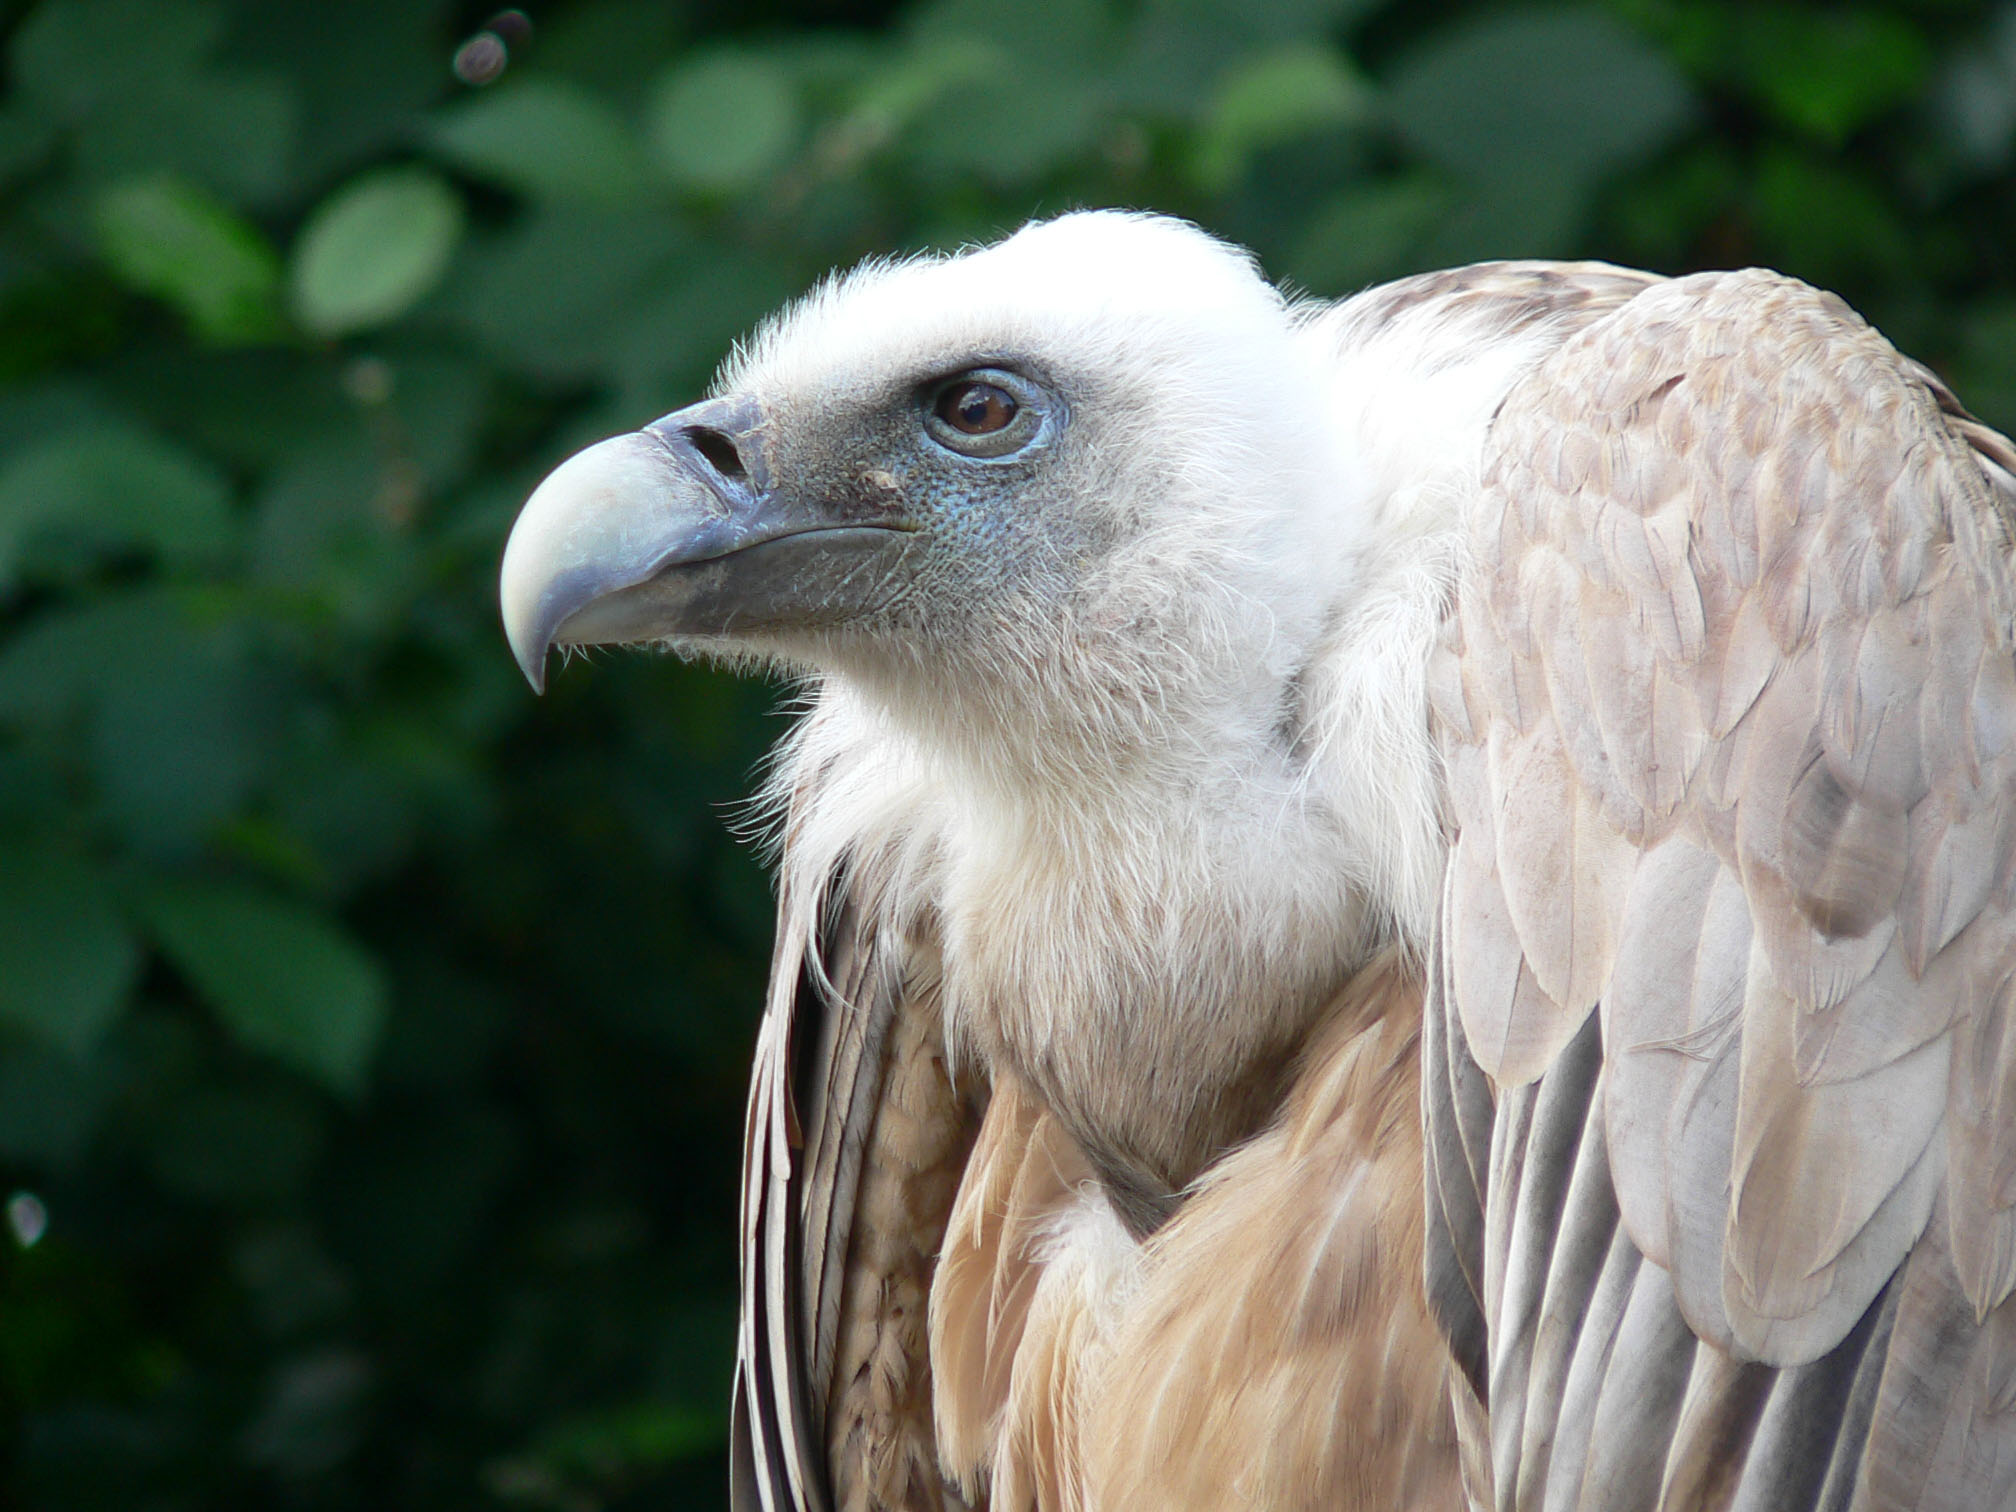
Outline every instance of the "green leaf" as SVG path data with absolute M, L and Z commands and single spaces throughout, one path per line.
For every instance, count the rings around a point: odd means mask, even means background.
M 149 1161 L 167 1188 L 199 1199 L 244 1204 L 285 1197 L 302 1185 L 305 1173 L 325 1142 L 324 1111 L 307 1089 L 272 1078 L 268 1082 L 237 1086 L 202 1083 L 176 1089 L 156 1112 L 145 1132 Z
M 273 722 L 264 691 L 233 636 L 187 634 L 159 654 L 128 652 L 120 678 L 105 690 L 89 718 L 87 753 L 102 816 L 135 848 L 157 857 L 189 857 L 242 807 L 269 754 Z M 139 675 L 150 661 L 160 672 L 154 678 Z
M 1727 142 L 1705 137 L 1626 179 L 1609 199 L 1609 213 L 1632 262 L 1649 267 L 1682 266 L 1695 259 L 1700 238 L 1718 223 L 1733 224 L 1742 218 L 1748 168 Z
M 1289 45 L 1253 58 L 1235 69 L 1221 84 L 1199 134 L 1195 170 L 1198 182 L 1207 189 L 1221 191 L 1238 178 L 1251 154 L 1323 127 L 1363 117 L 1369 91 L 1336 50 L 1314 43 Z
M 73 718 L 80 707 L 133 680 L 159 680 L 163 669 L 181 654 L 192 633 L 192 617 L 177 595 L 154 589 L 102 594 L 80 604 L 49 609 L 0 642 L 0 719 L 23 724 L 54 724 Z
M 705 259 L 663 281 L 663 292 L 654 297 L 633 299 L 629 318 L 615 328 L 609 345 L 613 372 L 625 385 L 641 387 L 659 375 L 669 375 L 676 389 L 690 390 L 704 384 L 720 357 L 736 337 L 795 293 L 791 273 L 766 256 L 756 255 L 733 259 Z
M 999 49 L 980 38 L 957 34 L 911 45 L 865 69 L 852 81 L 851 109 L 847 125 L 849 139 L 861 139 L 868 148 L 878 147 L 957 89 L 982 82 L 1005 63 Z
M 1839 146 L 1856 130 L 1913 97 L 1931 74 L 1932 54 L 1919 27 L 1903 17 L 1865 8 L 1809 10 L 1788 6 L 1761 6 L 1740 11 L 1739 39 L 1747 80 L 1782 122 L 1830 146 Z
M 208 351 L 195 361 L 183 347 L 160 344 L 132 354 L 106 378 L 108 391 L 130 410 L 145 412 L 150 421 L 227 467 L 257 478 L 335 434 L 364 431 L 367 424 L 343 390 L 344 369 L 323 361 L 307 360 L 296 342 Z
M 1109 129 L 1123 94 L 1116 78 L 1123 35 L 1118 8 L 1099 0 L 1048 0 L 1044 4 L 999 6 L 981 11 L 961 0 L 930 0 L 911 11 L 906 26 L 913 49 L 958 48 L 981 43 L 993 57 L 988 70 L 915 125 L 902 145 L 912 162 L 933 177 L 1002 186 L 1029 186 L 1068 163 L 1089 160 L 1109 143 Z M 950 197 L 941 189 L 932 208 L 943 212 Z
M 470 97 L 443 111 L 435 122 L 431 140 L 442 155 L 471 174 L 541 198 L 619 203 L 635 197 L 646 183 L 645 165 L 634 138 L 613 110 L 599 98 L 578 87 L 559 81 L 529 80 Z
M 94 1045 L 124 1007 L 139 970 L 140 954 L 131 932 L 116 908 L 108 882 L 97 869 L 74 857 L 43 847 L 0 846 L 0 962 L 0 1020 L 30 1033 L 43 1042 L 80 1056 Z
M 50 0 L 32 9 L 11 43 L 10 58 L 12 77 L 24 92 L 72 119 L 197 68 L 216 42 L 224 20 L 220 6 L 187 0 Z
M 289 188 L 297 193 L 408 145 L 424 130 L 424 111 L 439 98 L 448 73 L 440 6 L 390 0 L 365 0 L 343 6 L 339 24 L 332 24 L 332 13 L 296 5 L 234 5 L 231 17 L 231 59 L 285 77 L 300 99 L 299 131 Z
M 582 1473 L 665 1464 L 713 1449 L 723 1441 L 727 1425 L 718 1414 L 679 1403 L 645 1401 L 564 1420 L 542 1435 L 537 1452 L 540 1458 L 560 1469 Z
M 634 1478 L 641 1472 L 678 1462 L 718 1447 L 728 1427 L 718 1414 L 675 1402 L 647 1400 L 569 1417 L 547 1428 L 529 1450 L 494 1463 L 487 1475 L 492 1491 L 507 1502 L 558 1505 L 601 1502 L 600 1492 Z
M 919 113 L 901 146 L 912 165 L 941 180 L 977 180 L 995 186 L 1028 185 L 1064 163 L 1097 153 L 1115 108 L 1118 28 L 1112 8 L 1096 0 L 1065 0 L 979 12 L 957 0 L 939 0 L 916 8 L 908 22 L 910 59 L 927 71 L 936 70 L 957 87 L 932 110 Z M 933 210 L 951 208 L 941 191 Z
M 58 137 L 54 124 L 44 116 L 26 108 L 17 100 L 0 105 L 0 185 L 10 184 L 39 165 L 55 147 Z
M 150 590 L 90 598 L 40 614 L 0 649 L 0 718 L 63 749 L 73 779 L 80 768 L 91 780 L 78 799 L 89 803 L 93 822 L 113 827 L 129 845 L 154 858 L 191 856 L 238 815 L 275 754 L 279 706 L 269 666 L 251 656 L 249 631 L 267 629 L 242 617 L 242 601 L 231 596 Z
M 2016 299 L 2005 293 L 1981 302 L 1970 311 L 1963 330 L 1960 349 L 1950 375 L 1958 392 L 1966 395 L 1968 405 L 1986 421 L 2008 433 L 2016 430 Z
M 666 267 L 693 252 L 690 240 L 670 214 L 641 211 L 620 212 L 585 206 L 572 210 L 550 204 L 522 217 L 503 235 L 471 242 L 465 271 L 443 300 L 478 339 L 479 348 L 510 366 L 551 378 L 577 378 L 603 370 L 611 360 L 612 350 L 638 319 L 638 305 L 649 290 L 667 283 Z
M 453 1098 L 403 1110 L 378 1119 L 374 1137 L 352 1138 L 331 1152 L 328 1175 L 332 1201 L 326 1207 L 328 1232 L 340 1255 L 358 1265 L 369 1283 L 391 1295 L 415 1294 L 465 1260 L 480 1237 L 488 1214 L 511 1176 L 518 1153 L 518 1125 L 486 1099 Z
M 145 634 L 162 623 L 162 614 L 151 598 L 144 605 L 125 595 L 74 608 L 61 608 L 36 617 L 0 643 L 0 719 L 12 723 L 54 723 L 71 718 L 78 706 L 104 683 L 107 657 L 116 657 L 137 630 Z
M 1911 268 L 1914 247 L 1907 225 L 1873 184 L 1829 154 L 1808 153 L 1777 145 L 1760 155 L 1754 182 L 1754 222 L 1759 254 L 1768 264 L 1826 288 L 1861 280 L 1876 272 L 1901 277 Z
M 290 276 L 293 309 L 303 324 L 320 335 L 339 335 L 383 324 L 399 317 L 433 290 L 445 273 L 464 226 L 460 195 L 438 175 L 419 166 L 373 170 L 355 179 L 324 201 L 311 216 L 294 247 Z
M 75 177 L 104 183 L 166 170 L 205 185 L 235 201 L 270 204 L 285 193 L 301 115 L 299 95 L 278 73 L 215 66 L 207 61 L 224 30 L 223 6 L 182 0 L 53 0 L 33 8 L 14 42 L 11 61 L 21 97 L 75 127 L 69 159 Z
M 1520 180 L 1585 183 L 1672 140 L 1693 114 L 1692 93 L 1672 65 L 1604 12 L 1578 7 L 1550 7 L 1489 14 L 1443 32 L 1403 63 L 1390 82 L 1389 112 L 1403 135 L 1426 156 L 1477 181 L 1517 176 Z
M 1334 196 L 1312 216 L 1290 248 L 1283 271 L 1293 282 L 1320 294 L 1343 295 L 1376 280 L 1406 272 L 1411 255 L 1448 211 L 1451 197 L 1445 185 L 1426 175 L 1416 175 L 1360 182 Z
M 81 179 L 110 183 L 163 172 L 210 187 L 237 204 L 269 206 L 289 192 L 288 172 L 297 135 L 300 102 L 294 92 L 273 79 L 211 69 L 191 77 L 160 80 L 104 106 L 76 132 L 74 158 Z
M 16 1162 L 67 1166 L 85 1153 L 114 1096 L 123 1068 L 116 1053 L 77 1056 L 64 1050 L 10 1036 L 0 1040 L 0 1157 Z
M 278 302 L 281 267 L 276 253 L 255 227 L 191 184 L 167 176 L 122 182 L 101 193 L 95 207 L 94 222 L 101 256 L 124 285 L 177 306 L 200 336 L 223 344 L 269 340 L 283 329 Z
M 666 73 L 655 88 L 645 121 L 648 141 L 665 176 L 679 188 L 702 194 L 722 195 L 750 190 L 776 170 L 795 147 L 800 129 L 798 100 L 788 77 L 775 64 L 760 56 L 731 49 L 690 54 Z
M 158 944 L 242 1046 L 270 1055 L 344 1095 L 360 1093 L 387 1014 L 388 989 L 380 965 L 332 919 L 285 900 L 243 887 L 188 883 L 150 895 L 145 912 Z
M 228 546 L 232 532 L 229 485 L 220 473 L 192 453 L 136 427 L 107 424 L 77 427 L 25 448 L 0 465 L 0 595 L 9 590 L 25 569 L 49 569 L 51 544 L 87 557 L 109 550 L 140 548 L 173 563 L 205 561 Z
M 2011 70 L 2003 60 L 1994 56 L 1968 55 L 1948 60 L 1931 103 L 1932 137 L 1939 151 L 1971 174 L 1984 175 L 2004 167 L 2016 142 L 2016 88 L 2012 88 Z

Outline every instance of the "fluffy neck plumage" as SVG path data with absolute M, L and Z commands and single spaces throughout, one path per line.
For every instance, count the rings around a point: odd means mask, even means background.
M 1452 358 L 1463 334 L 1431 328 L 1334 352 L 1325 404 L 1353 459 L 1341 490 L 1308 506 L 1347 513 L 1372 528 L 1313 531 L 1335 555 L 1283 568 L 1321 586 L 1318 603 L 1281 616 L 1297 633 L 1242 640 L 1195 641 L 1171 661 L 1182 676 L 1112 658 L 954 668 L 900 656 L 826 683 L 782 775 L 811 793 L 795 818 L 789 861 L 804 896 L 843 859 L 870 864 L 899 911 L 935 917 L 943 937 L 948 1038 L 984 1064 L 1009 1064 L 1051 1105 L 1091 1157 L 1132 1228 L 1149 1230 L 1205 1166 L 1268 1119 L 1312 1016 L 1385 938 L 1419 949 L 1428 934 L 1443 856 L 1441 778 L 1428 733 L 1426 670 L 1458 564 L 1455 543 L 1490 413 L 1532 353 L 1523 342 L 1480 343 Z M 1299 340 L 1335 348 L 1342 324 L 1337 313 L 1304 324 Z M 1228 612 L 1273 614 L 1235 592 Z

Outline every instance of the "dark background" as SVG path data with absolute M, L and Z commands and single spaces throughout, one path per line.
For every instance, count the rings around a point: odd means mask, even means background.
M 966 0 L 920 5 L 586 1 L 508 12 L 408 1 L 55 0 L 0 10 L 0 1338 L 0 1506 L 35 1508 L 593 1509 L 721 1505 L 740 1101 L 770 931 L 767 882 L 729 831 L 760 751 L 781 729 L 772 690 L 632 653 L 567 667 L 540 701 L 517 678 L 496 623 L 494 568 L 517 503 L 562 455 L 695 398 L 735 333 L 838 263 L 996 235 L 1031 214 L 1105 202 L 1170 209 L 1256 247 L 1274 273 L 1325 296 L 1408 270 L 1492 255 L 1596 256 L 1672 271 L 1765 262 L 1839 289 L 1993 421 L 2016 424 L 2015 6 L 1636 0 L 1573 7 L 1318 0 Z

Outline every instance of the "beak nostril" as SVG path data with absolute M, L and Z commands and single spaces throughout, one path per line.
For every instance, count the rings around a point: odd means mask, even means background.
M 696 426 L 688 428 L 686 434 L 691 443 L 704 459 L 722 476 L 733 481 L 744 481 L 747 476 L 746 468 L 733 441 L 723 432 L 707 427 Z

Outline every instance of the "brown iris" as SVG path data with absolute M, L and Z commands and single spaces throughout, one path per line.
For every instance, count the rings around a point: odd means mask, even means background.
M 1019 408 L 1017 400 L 1000 386 L 980 381 L 966 380 L 951 384 L 938 395 L 934 408 L 936 416 L 954 430 L 967 435 L 981 436 L 1000 432 L 1014 420 Z

